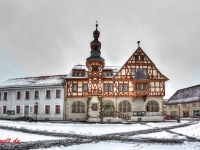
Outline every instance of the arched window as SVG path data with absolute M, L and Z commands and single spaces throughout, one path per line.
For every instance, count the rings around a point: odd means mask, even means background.
M 104 107 L 105 111 L 109 111 L 112 110 L 112 106 L 111 106 L 110 102 L 106 102 L 108 103 L 105 103 Z
M 129 101 L 124 100 L 120 102 L 119 105 L 119 111 L 122 112 L 131 112 L 131 105 Z
M 159 110 L 159 106 L 157 102 L 153 100 L 152 100 L 148 102 L 146 108 L 148 113 L 149 112 L 158 112 Z
M 84 103 L 80 101 L 77 101 L 73 103 L 72 106 L 72 113 L 85 113 L 85 107 Z

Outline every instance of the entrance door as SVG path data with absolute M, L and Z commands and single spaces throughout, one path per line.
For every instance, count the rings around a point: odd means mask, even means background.
M 29 117 L 29 106 L 25 106 L 25 117 Z

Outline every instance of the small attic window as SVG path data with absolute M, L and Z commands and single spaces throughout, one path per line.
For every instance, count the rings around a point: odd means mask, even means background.
M 135 60 L 138 61 L 139 59 L 139 57 L 137 56 L 135 56 Z
M 84 76 L 84 71 L 82 70 L 80 71 L 73 71 L 73 76 L 74 76 L 78 77 L 79 75 L 79 77 Z
M 98 71 L 98 67 L 94 67 L 93 66 L 92 71 Z
M 141 62 L 142 61 L 144 61 L 144 57 L 146 56 L 142 55 L 140 57 Z

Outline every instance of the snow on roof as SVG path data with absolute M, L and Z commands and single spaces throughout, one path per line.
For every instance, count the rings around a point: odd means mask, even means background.
M 67 79 L 74 78 L 72 79 L 81 78 L 88 78 L 88 73 L 87 75 L 88 69 L 86 65 L 82 65 L 78 64 L 80 65 L 75 65 L 65 78 Z M 112 76 L 106 76 L 106 78 L 111 78 L 118 72 L 121 67 L 119 66 L 104 66 L 104 69 L 102 70 L 112 70 L 113 72 Z M 73 76 L 72 73 L 73 75 L 73 70 L 85 70 L 86 72 L 84 76 Z
M 10 79 L 0 83 L 0 88 L 4 88 L 21 87 L 27 87 L 42 86 L 63 85 L 64 81 L 64 77 L 67 75 L 56 75 L 52 76 L 46 76 L 32 77 L 20 78 L 16 78 Z
M 177 91 L 176 92 L 168 101 L 167 104 L 184 103 L 191 102 L 200 101 L 200 85 L 196 85 L 196 86 L 189 87 L 187 88 L 181 89 Z

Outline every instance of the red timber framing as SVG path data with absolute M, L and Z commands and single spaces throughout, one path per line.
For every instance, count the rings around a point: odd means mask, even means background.
M 104 66 L 102 62 L 97 60 L 93 60 L 87 63 L 88 71 L 84 72 L 89 76 L 85 78 L 79 77 L 81 78 L 71 78 L 67 79 L 66 86 L 66 97 L 71 98 L 82 97 L 87 98 L 93 94 L 98 95 L 102 97 L 142 97 L 146 96 L 151 97 L 161 97 L 165 96 L 165 82 L 169 79 L 162 74 L 156 67 L 155 65 L 140 47 L 139 47 L 127 61 L 121 68 L 114 76 L 104 76 L 104 72 L 107 70 L 103 70 Z M 143 70 L 149 80 L 148 82 L 140 81 L 135 82 L 134 79 L 139 67 Z M 136 88 L 136 84 L 143 84 L 147 87 L 142 90 Z M 112 85 L 112 90 L 104 90 L 104 84 Z M 88 84 L 88 91 L 84 91 L 83 85 Z M 73 91 L 73 85 L 77 85 L 77 91 Z M 127 90 L 125 86 L 126 86 L 127 84 Z
M 105 64 L 102 62 L 98 60 L 92 60 L 86 63 L 88 70 L 88 94 L 91 95 L 97 95 L 101 96 L 103 91 L 102 83 L 103 69 L 103 68 Z
M 113 80 L 115 83 L 118 91 L 116 92 L 119 97 L 134 97 L 136 93 L 137 92 L 144 96 L 144 95 L 147 96 L 151 97 L 164 96 L 165 94 L 165 82 L 169 79 L 160 73 L 160 72 L 156 67 L 155 65 L 140 47 L 138 47 L 138 48 L 134 53 L 122 67 L 118 72 L 113 78 Z M 148 84 L 148 90 L 142 90 L 144 91 L 138 90 L 136 90 L 136 88 L 133 82 L 134 80 L 134 78 L 139 67 L 144 71 L 144 73 L 146 76 L 150 81 Z M 119 88 L 120 83 L 125 83 L 129 84 L 129 91 L 127 92 L 121 92 L 118 90 Z

